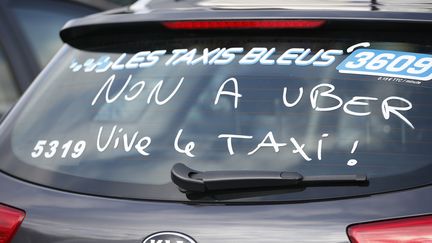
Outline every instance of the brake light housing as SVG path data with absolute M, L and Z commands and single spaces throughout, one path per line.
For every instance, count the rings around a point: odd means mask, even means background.
M 388 220 L 354 225 L 348 227 L 347 232 L 351 242 L 354 243 L 370 243 L 374 242 L 397 243 L 403 242 L 418 243 L 432 242 L 432 215 L 424 216 L 405 218 Z
M 163 26 L 169 29 L 198 30 L 219 29 L 308 29 L 321 27 L 325 24 L 325 20 L 204 20 L 196 20 L 192 21 L 172 21 L 162 22 Z
M 13 237 L 24 219 L 25 215 L 25 212 L 17 209 L 13 208 L 0 204 L 0 243 L 10 243 Z

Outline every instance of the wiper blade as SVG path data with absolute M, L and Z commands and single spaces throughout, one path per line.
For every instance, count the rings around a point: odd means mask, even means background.
M 258 188 L 293 187 L 320 186 L 346 186 L 357 185 L 361 186 L 367 184 L 368 180 L 366 175 L 359 175 L 355 174 L 349 175 L 331 175 L 309 176 L 304 176 L 296 172 L 272 171 L 207 171 L 203 172 L 192 169 L 181 163 L 174 165 L 171 171 L 171 180 L 181 189 L 190 192 L 202 192 L 226 190 L 251 189 Z

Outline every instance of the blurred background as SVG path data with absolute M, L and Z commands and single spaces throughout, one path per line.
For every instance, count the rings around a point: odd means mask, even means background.
M 62 27 L 68 20 L 107 10 L 132 4 L 135 0 L 0 0 L 0 116 L 3 116 L 13 105 L 38 74 L 54 55 L 61 46 L 62 42 L 59 36 L 59 32 Z

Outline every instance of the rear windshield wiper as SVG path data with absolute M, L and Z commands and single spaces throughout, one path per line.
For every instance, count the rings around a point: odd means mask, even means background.
M 291 187 L 322 186 L 348 186 L 357 185 L 362 186 L 367 184 L 368 180 L 366 175 L 331 175 L 309 176 L 304 176 L 296 172 L 272 171 L 207 171 L 203 172 L 192 169 L 181 163 L 174 165 L 171 171 L 171 179 L 178 187 L 184 191 L 191 192 L 204 192 L 226 190 L 251 189 L 260 188 Z

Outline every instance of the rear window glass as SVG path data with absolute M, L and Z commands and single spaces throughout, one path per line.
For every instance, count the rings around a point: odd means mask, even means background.
M 65 46 L 54 62 L 40 77 L 17 112 L 17 118 L 10 121 L 10 150 L 2 152 L 3 170 L 29 180 L 53 187 L 99 195 L 160 200 L 189 200 L 188 196 L 178 190 L 169 177 L 173 165 L 180 162 L 196 170 L 262 170 L 298 172 L 306 176 L 323 175 L 366 174 L 370 185 L 363 186 L 283 189 L 280 193 L 258 196 L 254 194 L 237 200 L 274 201 L 312 199 L 367 194 L 402 189 L 431 183 L 432 119 L 429 112 L 431 108 L 432 50 L 430 45 L 401 41 L 379 41 L 314 38 L 281 37 L 276 39 L 266 37 L 234 38 L 204 38 L 198 38 L 132 42 L 121 47 L 81 50 Z

